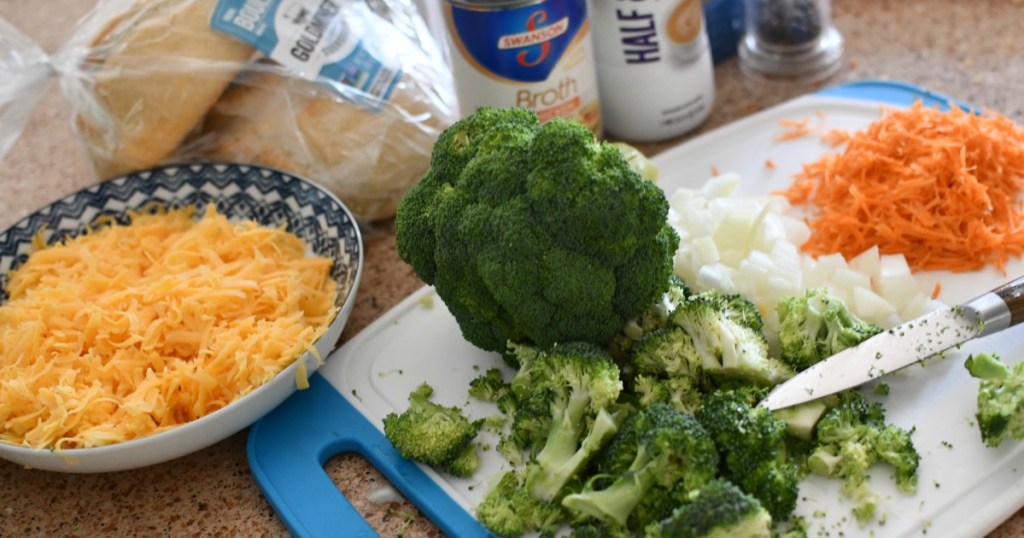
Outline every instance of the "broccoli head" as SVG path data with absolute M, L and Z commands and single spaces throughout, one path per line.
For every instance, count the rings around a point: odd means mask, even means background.
M 721 455 L 723 476 L 737 485 L 745 492 L 757 498 L 760 502 L 776 520 L 786 520 L 796 507 L 800 479 L 797 466 L 787 457 L 787 424 L 782 420 L 777 418 L 767 409 L 755 405 L 759 392 L 748 390 L 719 390 L 705 396 L 695 415 L 697 419 L 709 433 Z
M 877 496 L 867 486 L 869 469 L 877 462 L 882 461 L 891 464 L 896 471 L 894 477 L 897 486 L 906 493 L 914 493 L 917 485 L 917 471 L 920 458 L 907 431 L 886 423 L 883 408 L 877 403 L 871 404 L 856 390 L 839 393 L 837 404 L 823 415 L 816 425 L 815 437 L 818 445 L 807 459 L 807 467 L 815 474 L 843 479 L 841 492 L 856 503 L 853 513 L 859 522 L 865 523 L 874 517 Z
M 694 493 L 688 503 L 678 507 L 670 516 L 660 521 L 650 523 L 645 530 L 645 538 L 726 538 L 733 537 L 756 538 L 770 538 L 772 534 L 772 520 L 770 514 L 765 510 L 757 499 L 745 493 L 735 485 L 723 479 L 715 479 Z
M 531 343 L 545 349 L 559 342 L 585 341 L 603 345 L 668 290 L 678 237 L 667 221 L 668 204 L 661 189 L 635 172 L 616 146 L 598 142 L 582 124 L 557 118 L 542 125 L 530 110 L 484 108 L 445 129 L 435 144 L 426 176 L 402 199 L 396 215 L 396 241 L 398 252 L 424 282 L 432 284 L 458 322 L 465 338 L 482 349 L 503 352 L 508 341 Z
M 761 330 L 764 323 L 755 304 L 737 295 L 707 291 L 690 297 L 671 314 L 669 324 L 682 329 L 690 338 L 699 358 L 702 372 L 720 380 L 735 381 L 763 386 L 776 384 L 792 376 L 793 372 L 788 366 L 769 356 L 767 341 Z
M 615 452 L 602 458 L 603 462 L 612 464 L 610 468 L 599 467 L 597 477 L 615 477 L 609 486 L 599 489 L 592 487 L 599 481 L 592 479 L 582 491 L 565 496 L 561 504 L 571 510 L 620 525 L 625 525 L 633 511 L 653 489 L 657 487 L 686 492 L 698 489 L 714 478 L 717 471 L 718 457 L 714 444 L 706 431 L 694 418 L 665 403 L 656 403 L 637 412 L 629 422 L 629 428 L 622 427 L 622 439 L 609 445 L 608 450 Z M 620 469 L 621 462 L 630 460 L 626 469 Z
M 429 400 L 434 390 L 424 382 L 409 395 L 410 406 L 402 414 L 390 413 L 383 420 L 385 435 L 403 457 L 434 466 L 444 468 L 458 476 L 468 476 L 474 473 L 479 460 L 471 443 L 478 433 L 480 422 L 470 422 L 457 407 L 445 407 Z
M 796 370 L 801 371 L 847 348 L 852 347 L 882 331 L 881 327 L 863 320 L 854 315 L 843 300 L 833 295 L 825 287 L 806 290 L 805 295 L 782 298 L 776 305 L 780 323 L 779 338 L 781 349 L 781 359 Z
M 971 375 L 980 380 L 977 402 L 977 411 L 976 416 L 982 440 L 987 446 L 998 447 L 1005 439 L 1024 440 L 1024 363 L 1015 363 L 1011 368 L 1002 362 L 997 354 L 979 353 L 968 357 L 965 365 Z

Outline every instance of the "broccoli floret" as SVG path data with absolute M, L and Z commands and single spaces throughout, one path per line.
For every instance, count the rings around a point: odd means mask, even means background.
M 645 530 L 645 538 L 728 538 L 733 537 L 756 538 L 768 538 L 772 536 L 772 520 L 770 514 L 765 510 L 757 499 L 745 493 L 735 485 L 725 480 L 717 479 L 710 482 L 694 493 L 690 502 L 679 507 L 666 519 L 648 525 Z
M 881 327 L 863 320 L 853 314 L 843 300 L 833 295 L 825 288 L 816 288 L 805 291 L 804 295 L 784 298 L 776 304 L 780 324 L 779 341 L 781 348 L 781 359 L 796 370 L 801 371 L 847 348 L 852 347 L 882 331 Z
M 445 469 L 454 476 L 465 478 L 471 477 L 479 467 L 481 460 L 474 443 L 469 443 L 456 458 L 450 461 L 445 465 Z
M 510 390 L 510 385 L 504 381 L 503 376 L 500 370 L 496 368 L 491 368 L 482 375 L 472 380 L 468 392 L 470 396 L 485 401 L 492 402 L 496 402 Z
M 636 345 L 643 340 L 651 333 L 665 327 L 671 312 L 689 297 L 692 293 L 689 287 L 677 276 L 673 274 L 670 278 L 668 291 L 664 294 L 660 300 L 651 305 L 637 317 L 627 321 L 619 333 L 608 346 L 609 352 L 618 360 L 623 360 L 631 355 Z
M 754 391 L 718 390 L 706 396 L 695 414 L 697 419 L 709 433 L 720 453 L 723 465 L 723 476 L 737 485 L 745 492 L 756 497 L 774 518 L 779 521 L 787 519 L 795 508 L 799 489 L 799 475 L 797 466 L 788 459 L 786 444 L 787 427 L 785 422 L 777 418 L 767 409 L 756 405 L 756 397 L 759 393 Z
M 976 416 L 982 440 L 988 447 L 998 447 L 1005 439 L 1024 440 L 1024 362 L 1014 363 L 1011 368 L 1001 361 L 998 355 L 989 353 L 979 353 L 970 355 L 965 364 L 970 374 L 980 380 L 977 402 Z
M 815 435 L 818 446 L 808 458 L 807 465 L 811 471 L 819 475 L 839 478 L 843 480 L 841 492 L 856 503 L 853 514 L 861 524 L 866 523 L 874 517 L 878 497 L 867 487 L 868 471 L 877 461 L 887 462 L 896 470 L 894 479 L 898 487 L 907 494 L 916 491 L 919 455 L 910 438 L 910 433 L 886 422 L 883 408 L 878 403 L 870 404 L 859 392 L 851 390 L 838 394 L 838 404 L 826 412 L 818 422 Z
M 671 404 L 680 411 L 691 414 L 696 410 L 700 403 L 702 395 L 695 380 L 686 376 L 666 378 L 660 378 L 651 376 L 639 375 L 634 381 L 634 391 L 639 397 L 639 406 L 646 407 L 658 402 L 666 402 Z
M 755 305 L 736 295 L 727 295 L 709 291 L 690 297 L 672 313 L 669 323 L 684 330 L 692 341 L 704 373 L 720 379 L 745 382 L 763 386 L 776 384 L 792 376 L 793 372 L 788 366 L 768 356 L 768 344 L 761 330 L 763 322 Z
M 546 349 L 558 342 L 584 341 L 605 345 L 632 319 L 663 295 L 668 288 L 678 237 L 667 221 L 668 205 L 662 190 L 636 173 L 616 147 L 596 141 L 590 131 L 576 121 L 557 119 L 541 124 L 532 110 L 484 108 L 447 128 L 435 142 L 427 175 L 402 199 L 395 218 L 397 251 L 423 281 L 432 285 L 458 322 L 465 338 L 482 349 L 503 352 L 508 341 L 531 343 Z
M 638 374 L 643 374 L 674 377 L 679 376 L 686 376 L 697 379 L 701 374 L 702 359 L 689 334 L 679 326 L 655 330 L 636 345 L 633 351 L 631 363 Z
M 472 472 L 475 466 L 471 470 L 464 458 L 469 457 L 463 452 L 468 449 L 472 450 L 471 442 L 476 436 L 480 426 L 480 421 L 470 422 L 458 408 L 439 405 L 429 400 L 434 390 L 428 384 L 423 383 L 409 395 L 410 406 L 402 414 L 390 413 L 383 420 L 385 435 L 403 457 L 414 460 L 433 466 L 446 468 L 454 474 Z M 450 467 L 454 462 L 455 468 Z
M 688 491 L 698 489 L 714 478 L 717 469 L 718 457 L 714 444 L 708 434 L 694 418 L 665 403 L 657 403 L 637 412 L 628 429 L 623 428 L 623 439 L 608 446 L 617 453 L 603 460 L 615 464 L 613 468 L 598 468 L 599 475 L 615 477 L 614 482 L 600 490 L 595 489 L 593 480 L 580 492 L 563 497 L 562 504 L 569 509 L 624 526 L 632 511 L 654 487 L 674 488 L 681 487 Z M 628 458 L 631 451 L 631 461 L 625 470 L 617 472 L 618 463 Z
M 542 447 L 535 455 L 526 470 L 526 486 L 535 498 L 546 501 L 554 500 L 562 488 L 616 432 L 626 413 L 612 407 L 618 398 L 622 388 L 618 367 L 607 353 L 592 344 L 582 343 L 556 345 L 547 351 L 539 351 L 524 345 L 512 345 L 521 367 L 511 383 L 512 392 L 527 403 L 532 399 L 534 406 L 543 399 L 549 417 Z
M 569 518 L 565 509 L 556 503 L 538 501 L 525 490 L 525 480 L 523 474 L 517 471 L 507 471 L 476 508 L 476 515 L 481 524 L 497 536 L 502 537 L 517 537 L 529 532 L 539 531 L 544 535 L 554 535 Z

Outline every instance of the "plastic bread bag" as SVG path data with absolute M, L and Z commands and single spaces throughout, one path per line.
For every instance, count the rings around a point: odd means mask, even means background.
M 0 79 L 0 161 L 4 157 L 17 140 L 28 120 L 33 107 L 44 94 L 44 90 L 52 72 L 48 58 L 44 51 L 5 20 L 0 17 L 0 73 L 5 73 Z
M 106 178 L 167 163 L 216 160 L 254 164 L 280 169 L 319 182 L 340 197 L 362 223 L 393 216 L 399 200 L 427 169 L 432 145 L 438 134 L 455 119 L 455 100 L 449 67 L 412 0 L 104 0 L 81 21 L 64 48 L 51 61 L 75 114 L 75 126 L 95 167 L 97 178 Z

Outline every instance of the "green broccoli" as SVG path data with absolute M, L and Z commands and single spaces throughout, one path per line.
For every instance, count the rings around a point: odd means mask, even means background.
M 547 431 L 539 430 L 534 434 L 544 433 L 543 445 L 527 466 L 525 482 L 529 492 L 537 499 L 547 501 L 554 500 L 562 488 L 615 433 L 625 415 L 621 408 L 614 407 L 622 388 L 618 367 L 607 353 L 591 344 L 581 342 L 557 345 L 546 351 L 539 351 L 524 345 L 513 345 L 512 350 L 522 366 L 511 382 L 511 392 L 524 401 L 533 400 L 535 409 L 539 408 L 535 403 L 545 401 L 549 418 Z
M 989 353 L 977 353 L 968 357 L 965 366 L 971 375 L 980 380 L 977 402 L 977 411 L 976 416 L 982 440 L 987 446 L 998 447 L 1005 439 L 1024 440 L 1024 363 L 1019 362 L 1009 367 L 1001 361 L 998 355 Z
M 510 390 L 510 385 L 504 381 L 503 376 L 500 370 L 496 368 L 491 368 L 482 375 L 472 380 L 469 387 L 469 395 L 480 400 L 491 402 L 496 402 Z
M 735 485 L 725 480 L 715 479 L 694 493 L 688 503 L 679 507 L 665 520 L 650 523 L 645 530 L 645 538 L 728 538 L 732 537 L 755 538 L 770 538 L 772 534 L 772 520 L 770 514 L 765 510 L 757 499 L 745 493 Z
M 410 406 L 402 414 L 390 413 L 383 420 L 385 435 L 403 457 L 421 462 L 432 466 L 444 468 L 457 476 L 468 477 L 475 471 L 479 461 L 471 442 L 476 437 L 481 423 L 477 421 L 472 422 L 466 418 L 458 408 L 439 405 L 429 400 L 434 390 L 424 382 L 409 395 Z
M 589 131 L 577 122 L 557 118 L 542 125 L 531 110 L 484 108 L 446 128 L 435 143 L 428 172 L 402 200 L 396 215 L 396 244 L 399 253 L 425 283 L 432 284 L 457 321 L 466 340 L 483 349 L 504 353 L 507 342 L 525 342 L 546 349 L 559 342 L 585 341 L 605 346 L 629 320 L 636 317 L 668 290 L 678 236 L 667 222 L 668 204 L 661 189 L 635 172 L 616 146 L 597 142 Z
M 631 357 L 631 363 L 636 373 L 659 376 L 677 377 L 682 376 L 699 379 L 702 372 L 702 359 L 690 335 L 680 327 L 666 327 L 651 332 L 641 341 L 635 345 Z
M 852 390 L 838 394 L 838 404 L 826 412 L 818 422 L 815 431 L 817 446 L 808 458 L 807 464 L 811 472 L 819 475 L 843 479 L 841 492 L 856 503 L 853 513 L 859 522 L 866 523 L 874 517 L 878 497 L 867 487 L 868 471 L 876 462 L 882 461 L 891 464 L 895 470 L 894 480 L 900 490 L 910 494 L 916 491 L 918 466 L 920 458 L 911 440 L 910 432 L 886 423 L 883 408 L 877 403 L 870 404 L 859 392 Z
M 651 305 L 638 316 L 627 321 L 620 331 L 608 345 L 609 352 L 618 360 L 624 360 L 632 354 L 634 347 L 651 333 L 665 327 L 670 313 L 690 296 L 692 292 L 688 286 L 675 274 L 670 276 L 669 288 L 662 298 Z
M 671 404 L 677 409 L 691 415 L 699 406 L 702 397 L 696 379 L 685 376 L 662 378 L 640 375 L 634 379 L 633 390 L 639 398 L 640 407 L 646 407 L 656 402 L 666 402 Z
M 539 531 L 545 535 L 554 535 L 568 519 L 567 511 L 557 503 L 539 501 L 526 491 L 523 473 L 513 470 L 505 473 L 475 509 L 476 516 L 482 525 L 499 537 L 517 537 L 529 532 Z
M 597 476 L 614 477 L 614 482 L 601 489 L 594 489 L 596 481 L 591 480 L 582 491 L 565 496 L 561 504 L 571 510 L 620 525 L 625 525 L 631 513 L 642 502 L 652 489 L 658 487 L 687 492 L 698 489 L 714 478 L 717 471 L 718 457 L 714 444 L 702 426 L 692 417 L 665 403 L 656 403 L 637 412 L 629 421 L 630 426 L 621 430 L 622 437 L 612 442 L 607 449 L 613 453 L 600 459 L 605 463 L 611 463 L 610 467 L 599 467 Z M 631 460 L 625 470 L 620 467 L 625 460 Z
M 799 488 L 799 469 L 788 457 L 786 444 L 787 436 L 787 427 L 785 422 L 777 418 L 767 409 L 756 405 L 760 392 L 752 390 L 719 390 L 705 396 L 694 416 L 711 436 L 721 456 L 723 476 L 737 485 L 745 492 L 757 498 L 774 519 L 781 521 L 787 519 L 795 509 Z
M 881 327 L 863 320 L 853 314 L 843 300 L 831 294 L 826 287 L 806 290 L 805 295 L 783 298 L 776 305 L 780 325 L 779 334 L 782 360 L 799 372 L 847 348 L 852 347 L 882 331 Z
M 776 384 L 792 376 L 793 372 L 788 366 L 768 356 L 768 344 L 762 332 L 763 321 L 757 308 L 753 303 L 737 295 L 707 291 L 690 297 L 671 314 L 669 323 L 684 330 L 690 338 L 700 360 L 701 370 L 706 374 L 722 380 L 735 381 L 764 386 Z

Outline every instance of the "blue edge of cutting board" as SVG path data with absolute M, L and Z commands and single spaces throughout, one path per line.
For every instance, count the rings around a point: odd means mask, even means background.
M 356 453 L 366 458 L 408 499 L 448 536 L 464 537 L 487 536 L 488 532 L 414 463 L 401 457 L 377 428 L 361 414 L 319 374 L 313 374 L 308 389 L 297 392 L 250 428 L 247 445 L 247 457 L 254 477 L 266 498 L 292 534 L 299 537 L 376 536 L 375 532 L 346 499 L 323 468 L 328 459 L 343 453 Z M 884 81 L 861 81 L 820 90 L 819 95 L 871 100 L 889 104 L 908 105 L 919 99 L 927 106 L 946 107 L 950 102 L 969 110 L 964 104 L 908 84 Z

